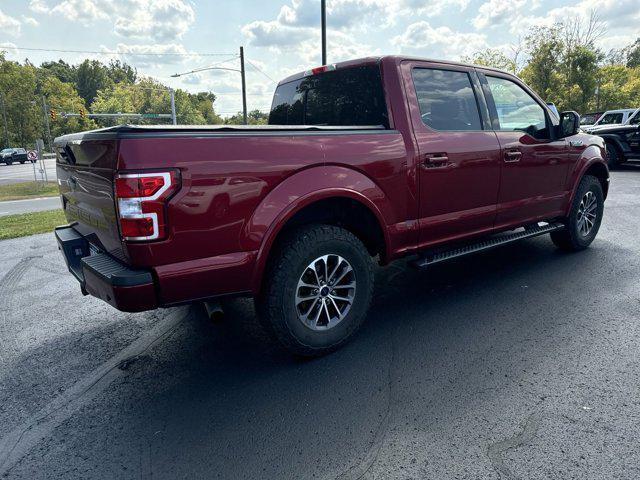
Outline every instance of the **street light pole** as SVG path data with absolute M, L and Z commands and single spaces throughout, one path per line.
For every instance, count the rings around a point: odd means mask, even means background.
M 240 46 L 240 59 L 242 86 L 242 91 L 243 113 L 243 121 L 244 125 L 247 125 L 247 112 L 246 91 L 245 68 L 244 57 L 244 53 L 243 46 Z
M 214 66 L 201 68 L 182 73 L 177 73 L 170 76 L 173 78 L 177 78 L 182 76 L 209 70 L 219 70 L 232 71 L 237 72 L 241 74 L 242 90 L 243 116 L 243 123 L 246 125 L 248 121 L 246 93 L 245 62 L 244 61 L 244 51 L 243 47 L 240 47 L 240 69 Z
M 174 89 L 169 87 L 171 106 L 171 113 L 172 121 L 173 125 L 177 125 L 176 111 Z
M 326 0 L 321 0 L 321 26 L 322 48 L 322 65 L 327 65 L 327 56 L 326 33 Z
M 50 122 L 49 124 L 48 110 L 46 100 L 46 98 L 43 94 L 42 99 L 43 112 L 46 130 L 49 150 L 51 152 L 53 152 L 51 139 Z

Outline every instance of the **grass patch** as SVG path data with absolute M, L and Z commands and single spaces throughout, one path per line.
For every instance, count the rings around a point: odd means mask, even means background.
M 66 224 L 68 223 L 65 217 L 62 209 L 51 210 L 11 215 L 0 216 L 0 240 L 26 236 L 39 233 L 52 232 L 55 226 Z
M 34 197 L 50 197 L 59 195 L 58 186 L 56 182 L 45 182 L 47 183 L 29 181 L 31 182 L 10 183 L 10 184 L 0 185 L 0 201 L 27 199 Z

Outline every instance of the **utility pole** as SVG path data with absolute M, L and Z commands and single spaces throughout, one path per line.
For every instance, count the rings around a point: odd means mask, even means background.
M 327 48 L 326 41 L 326 0 L 321 0 L 321 26 L 322 48 L 322 65 L 327 65 Z
M 49 152 L 53 152 L 51 139 L 51 135 L 49 119 L 48 114 L 48 109 L 46 101 L 46 98 L 43 94 L 42 99 L 43 112 L 46 130 L 48 146 L 49 148 Z
M 175 104 L 175 96 L 173 88 L 169 88 L 171 105 L 171 111 L 172 121 L 173 125 L 177 125 L 176 111 Z
M 9 147 L 10 145 L 7 123 L 6 113 L 5 100 L 4 92 L 0 92 L 0 98 L 2 105 L 2 110 L 4 125 L 5 143 L 4 147 Z
M 245 68 L 244 57 L 244 53 L 243 46 L 240 46 L 240 59 L 242 87 L 243 116 L 243 121 L 244 125 L 247 125 L 247 112 L 246 91 Z

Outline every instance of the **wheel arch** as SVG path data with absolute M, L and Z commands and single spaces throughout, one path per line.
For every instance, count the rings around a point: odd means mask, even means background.
M 573 176 L 574 179 L 571 196 L 568 205 L 568 209 L 570 209 L 574 199 L 577 190 L 581 180 L 586 175 L 592 175 L 598 179 L 602 187 L 604 198 L 607 198 L 609 187 L 609 170 L 605 160 L 600 156 L 589 159 L 583 162 L 580 169 L 579 168 Z
M 257 250 L 256 261 L 251 283 L 252 292 L 258 293 L 262 282 L 262 278 L 272 247 L 289 231 L 294 227 L 317 222 L 334 224 L 342 226 L 360 238 L 372 254 L 379 253 L 383 261 L 389 256 L 390 241 L 387 226 L 394 221 L 393 211 L 390 201 L 379 186 L 371 179 L 360 172 L 342 166 L 325 166 L 305 170 L 287 179 L 266 196 L 254 212 L 245 229 L 243 240 L 246 249 Z

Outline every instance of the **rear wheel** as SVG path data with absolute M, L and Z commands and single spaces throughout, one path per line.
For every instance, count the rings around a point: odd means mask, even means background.
M 604 197 L 601 184 L 596 177 L 587 175 L 582 178 L 575 195 L 569 216 L 564 220 L 565 228 L 551 233 L 551 238 L 555 245 L 562 249 L 572 251 L 581 250 L 588 247 L 596 237 L 602 220 L 604 203 Z
M 607 162 L 609 168 L 614 168 L 620 164 L 623 160 L 622 155 L 620 151 L 617 146 L 612 143 L 608 142 L 605 144 L 608 159 Z
M 364 244 L 349 231 L 335 226 L 325 225 L 313 225 L 296 231 L 281 244 L 269 264 L 263 282 L 263 292 L 256 301 L 262 325 L 281 345 L 294 354 L 304 356 L 318 356 L 331 352 L 344 344 L 356 333 L 366 316 L 372 297 L 374 283 L 373 262 Z

